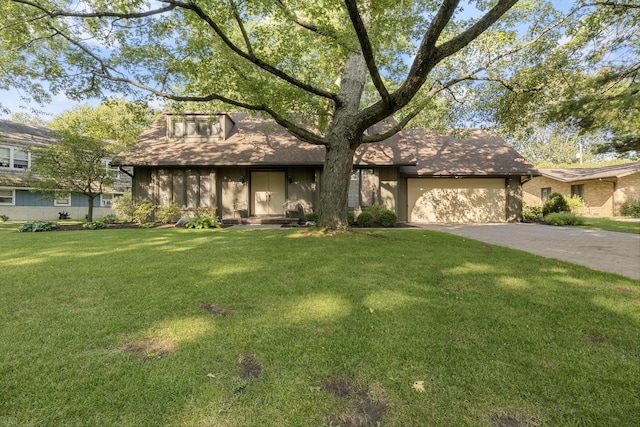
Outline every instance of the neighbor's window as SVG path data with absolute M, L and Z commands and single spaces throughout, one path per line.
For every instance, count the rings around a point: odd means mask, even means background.
M 15 190 L 11 189 L 0 189 L 0 205 L 14 205 L 15 203 Z
M 54 200 L 54 206 L 61 207 L 66 207 L 71 206 L 71 195 L 66 195 L 68 196 L 57 196 Z
M 584 200 L 584 185 L 582 184 L 578 185 L 572 185 L 571 188 L 571 195 L 572 197 L 577 195 L 578 196 L 583 200 Z
M 348 208 L 354 208 L 370 206 L 375 204 L 377 190 L 375 173 L 373 169 L 357 169 L 352 172 L 349 186 L 348 201 Z
M 541 199 L 543 202 L 546 201 L 551 194 L 551 187 L 547 187 L 545 188 L 541 188 Z
M 109 159 L 103 159 L 102 161 L 105 166 L 107 174 L 115 179 L 120 179 L 120 169 L 117 167 L 112 166 Z
M 105 207 L 111 207 L 114 200 L 118 198 L 123 196 L 123 193 L 104 193 L 100 195 L 100 199 L 101 197 L 100 206 Z
M 16 168 L 23 169 L 27 169 L 29 166 L 29 153 L 26 151 L 18 149 L 14 149 L 14 154 L 13 167 Z
M 11 165 L 10 160 L 10 148 L 6 147 L 0 147 L 0 167 L 9 168 L 10 168 Z

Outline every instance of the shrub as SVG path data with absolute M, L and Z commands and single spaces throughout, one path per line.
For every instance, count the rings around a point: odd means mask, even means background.
M 8 216 L 3 214 L 4 215 L 0 215 L 0 222 L 5 222 L 9 220 L 9 217 Z
M 164 206 L 158 207 L 156 214 L 156 218 L 160 223 L 165 224 L 172 223 L 178 220 L 181 214 L 181 210 L 179 205 L 174 201 L 170 201 L 168 205 Z
M 106 215 L 98 220 L 106 224 L 114 224 L 118 222 L 118 218 L 116 215 L 110 214 L 112 215 Z
M 629 199 L 623 203 L 621 213 L 624 216 L 629 216 L 635 218 L 640 218 L 640 199 Z
M 569 212 L 560 212 L 558 213 L 552 213 L 545 216 L 544 219 L 545 222 L 550 225 L 562 226 L 567 225 L 580 225 L 584 223 L 584 219 L 573 214 Z
M 17 232 L 33 232 L 50 231 L 53 229 L 58 228 L 58 224 L 54 222 L 48 221 L 29 221 L 18 228 Z
M 531 207 L 527 207 L 524 209 L 522 214 L 523 220 L 534 221 L 543 221 L 542 207 L 538 206 L 533 206 Z
M 219 222 L 217 217 L 208 215 L 202 215 L 190 219 L 185 225 L 186 228 L 202 229 L 209 228 L 220 228 Z
M 134 211 L 133 216 L 133 221 L 139 224 L 144 224 L 148 222 L 152 215 L 155 207 L 152 203 L 148 202 L 146 203 L 142 203 L 137 206 Z
M 347 218 L 348 224 L 349 226 L 353 226 L 356 222 L 355 215 L 353 211 L 349 211 L 348 213 L 347 211 Z
M 381 212 L 380 211 L 379 218 L 379 222 L 382 227 L 393 227 L 396 225 L 397 221 L 397 217 L 396 213 L 388 209 Z
M 585 204 L 583 200 L 580 196 L 576 195 L 572 195 L 570 198 L 566 199 L 570 212 L 577 215 L 582 213 L 585 206 Z
M 372 215 L 374 224 L 379 224 L 380 222 L 380 215 L 384 212 L 389 210 L 384 206 L 382 205 L 373 205 L 366 208 L 365 211 Z
M 367 210 L 358 215 L 357 219 L 357 223 L 359 226 L 366 227 L 372 227 L 374 224 L 374 218 L 372 214 Z
M 547 199 L 544 204 L 542 209 L 542 213 L 545 218 L 549 214 L 553 213 L 570 212 L 570 208 L 566 199 L 562 194 L 558 193 L 552 193 Z
M 125 221 L 133 221 L 136 208 L 133 203 L 132 194 L 131 192 L 128 192 L 123 195 L 114 199 L 111 206 L 112 210 L 116 213 L 117 217 Z
M 310 212 L 310 213 L 305 214 L 307 221 L 313 222 L 317 222 L 318 218 L 318 214 L 314 212 Z
M 103 219 L 93 221 L 89 222 L 83 224 L 83 228 L 92 230 L 103 229 L 107 228 L 107 224 Z

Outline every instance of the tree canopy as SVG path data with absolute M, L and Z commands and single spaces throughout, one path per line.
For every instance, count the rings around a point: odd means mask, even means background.
M 553 84 L 545 75 L 547 69 L 577 70 L 576 59 L 560 48 L 565 37 L 579 37 L 582 21 L 611 3 L 578 1 L 567 14 L 555 9 L 551 1 L 531 0 L 464 1 L 456 0 L 319 0 L 312 2 L 293 0 L 225 0 L 191 1 L 87 0 L 83 1 L 9 0 L 0 5 L 6 23 L 0 28 L 0 63 L 9 64 L 0 71 L 0 86 L 16 86 L 40 99 L 44 89 L 29 84 L 33 77 L 48 79 L 50 89 L 78 99 L 110 91 L 123 94 L 146 93 L 172 101 L 207 103 L 212 109 L 224 105 L 268 115 L 303 142 L 325 146 L 326 156 L 320 187 L 319 224 L 330 228 L 346 227 L 346 199 L 354 152 L 360 145 L 383 140 L 409 125 L 444 126 L 493 121 L 496 117 L 507 123 L 522 114 L 511 107 L 525 100 L 507 95 L 540 92 L 540 86 Z M 367 133 L 367 128 L 392 116 L 394 120 L 378 134 Z M 488 107 L 499 106 L 501 115 L 495 116 Z M 482 85 L 490 89 L 491 97 L 483 96 Z

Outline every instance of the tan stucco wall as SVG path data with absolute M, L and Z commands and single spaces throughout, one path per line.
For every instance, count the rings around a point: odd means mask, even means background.
M 640 174 L 634 174 L 629 176 L 615 179 L 584 181 L 565 183 L 545 177 L 535 177 L 523 185 L 525 206 L 540 206 L 544 203 L 541 199 L 541 189 L 550 187 L 552 192 L 557 192 L 567 197 L 571 197 L 571 185 L 584 185 L 584 201 L 586 206 L 581 214 L 587 216 L 598 216 L 607 217 L 620 215 L 620 210 L 622 203 L 629 198 L 640 198 Z
M 433 223 L 473 223 L 506 222 L 506 197 L 505 180 L 501 178 L 464 178 L 460 179 L 440 178 L 409 178 L 407 183 L 408 189 L 408 213 L 410 222 Z

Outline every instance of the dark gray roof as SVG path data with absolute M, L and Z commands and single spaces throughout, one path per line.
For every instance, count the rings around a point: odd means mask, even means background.
M 127 153 L 116 158 L 115 162 L 122 165 L 141 166 L 273 166 L 277 165 L 304 166 L 323 166 L 325 147 L 302 143 L 272 120 L 254 118 L 242 113 L 229 113 L 235 125 L 234 131 L 223 141 L 196 142 L 166 138 L 166 116 L 159 117 L 150 128 L 141 135 L 136 145 Z M 419 176 L 440 176 L 471 175 L 482 176 L 539 175 L 534 167 L 523 158 L 501 138 L 494 134 L 482 131 L 472 131 L 463 133 L 442 135 L 415 129 L 407 129 L 380 143 L 361 145 L 354 157 L 354 165 L 359 166 L 400 166 L 403 174 Z
M 14 122 L 7 120 L 0 119 L 0 142 L 16 144 L 28 146 L 31 145 L 43 145 L 56 143 L 57 141 L 53 131 L 45 127 L 39 126 L 35 126 Z
M 541 175 L 566 183 L 572 182 L 612 178 L 619 178 L 636 173 L 640 173 L 640 162 L 636 162 L 597 168 L 543 168 L 539 169 Z

